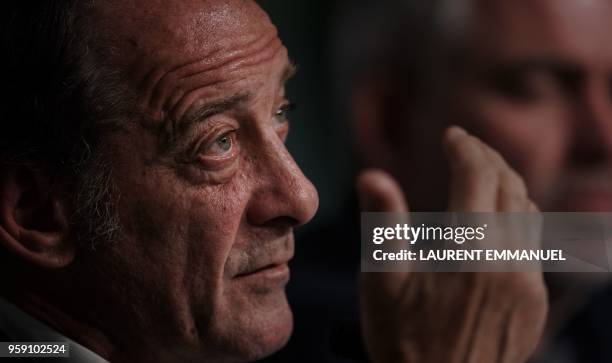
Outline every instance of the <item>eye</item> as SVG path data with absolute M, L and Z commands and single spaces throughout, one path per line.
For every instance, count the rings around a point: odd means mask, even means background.
M 224 156 L 228 154 L 233 150 L 234 146 L 234 139 L 235 131 L 231 131 L 222 135 L 217 138 L 207 146 L 205 151 L 208 156 Z
M 274 116 L 276 120 L 279 124 L 286 123 L 288 120 L 288 115 L 290 111 L 294 110 L 297 106 L 295 103 L 287 103 L 282 106 L 275 112 Z
M 513 101 L 527 104 L 542 101 L 556 96 L 563 92 L 563 83 L 561 77 L 555 71 L 546 69 L 520 69 L 518 70 L 509 70 L 500 72 L 493 77 L 492 81 L 492 85 L 497 92 L 502 95 Z

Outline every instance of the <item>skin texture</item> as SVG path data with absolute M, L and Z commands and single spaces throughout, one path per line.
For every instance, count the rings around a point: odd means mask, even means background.
M 113 202 L 122 228 L 119 238 L 94 251 L 78 247 L 70 239 L 70 225 L 62 222 L 73 207 L 66 202 L 69 191 L 48 194 L 43 183 L 33 212 L 18 201 L 27 193 L 26 183 L 16 177 L 3 184 L 3 193 L 11 197 L 3 208 L 3 219 L 18 226 L 4 234 L 4 244 L 37 267 L 24 266 L 31 288 L 12 297 L 24 309 L 113 362 L 178 361 L 237 362 L 254 360 L 277 350 L 287 342 L 292 328 L 292 315 L 283 290 L 289 278 L 288 263 L 294 252 L 293 228 L 310 221 L 319 205 L 315 187 L 306 179 L 283 145 L 289 130 L 284 83 L 293 71 L 285 49 L 267 15 L 252 1 L 209 1 L 157 2 L 127 1 L 98 3 L 89 10 L 92 23 L 99 31 L 96 43 L 111 66 L 127 78 L 128 87 L 137 97 L 137 108 L 124 125 L 102 137 L 100 151 L 112 170 L 115 195 Z M 13 216 L 44 212 L 55 221 L 42 237 L 34 236 L 24 248 L 26 232 L 33 227 Z M 54 270 L 38 269 L 52 265 Z
M 517 273 L 427 273 L 394 272 L 390 273 L 361 273 L 362 324 L 366 347 L 374 362 L 524 362 L 534 351 L 544 328 L 547 309 L 547 296 L 542 274 L 538 272 Z M 470 212 L 536 212 L 538 207 L 528 198 L 523 181 L 495 151 L 461 129 L 454 127 L 447 130 L 444 140 L 444 148 L 452 168 L 451 197 L 448 210 Z M 368 170 L 361 174 L 357 183 L 364 211 L 409 212 L 401 187 L 389 174 L 377 170 Z M 511 236 L 522 232 L 509 229 L 503 235 Z

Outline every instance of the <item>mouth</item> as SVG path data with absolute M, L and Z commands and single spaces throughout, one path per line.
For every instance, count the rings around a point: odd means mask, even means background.
M 243 258 L 240 264 L 240 269 L 233 274 L 232 279 L 237 283 L 265 287 L 283 287 L 289 282 L 290 272 L 288 264 L 293 257 L 294 249 L 293 240 L 293 236 L 291 235 L 284 239 L 274 241 L 261 246 L 261 248 L 254 249 L 242 255 Z
M 290 278 L 290 270 L 287 262 L 281 263 L 274 263 L 266 265 L 262 267 L 238 274 L 234 278 L 235 281 L 241 284 L 246 284 L 249 286 L 258 286 L 261 291 L 275 291 L 286 286 Z
M 259 268 L 236 275 L 235 278 L 242 278 L 256 276 L 260 276 L 264 277 L 273 278 L 278 276 L 287 275 L 289 274 L 289 269 L 287 261 L 282 263 L 275 263 L 269 264 Z

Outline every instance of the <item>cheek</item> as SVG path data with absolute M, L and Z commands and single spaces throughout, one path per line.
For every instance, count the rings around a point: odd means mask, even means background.
M 466 128 L 502 154 L 511 166 L 524 177 L 530 192 L 534 198 L 543 193 L 560 172 L 563 166 L 567 151 L 567 138 L 569 126 L 564 105 L 558 102 L 545 102 L 529 105 L 522 105 L 483 93 L 467 93 L 461 104 L 459 114 L 463 124 Z
M 214 304 L 213 300 L 220 293 L 224 272 L 225 263 L 236 238 L 246 203 L 246 190 L 232 182 L 221 185 L 195 185 L 181 181 L 170 169 L 144 171 L 145 177 L 122 186 L 124 192 L 121 204 L 121 219 L 125 230 L 124 234 L 128 242 L 123 247 L 129 251 L 126 255 L 138 256 L 134 260 L 147 267 L 143 269 L 145 274 L 158 281 L 162 294 L 174 294 L 177 298 L 198 301 L 206 300 L 205 304 Z
M 223 290 L 223 283 L 226 279 L 228 258 L 238 239 L 247 199 L 247 194 L 244 187 L 231 182 L 230 183 L 213 187 L 192 188 L 184 194 L 185 205 L 178 208 L 185 208 L 185 219 L 176 223 L 183 224 L 185 229 L 185 244 L 187 244 L 187 259 L 185 267 L 185 282 L 190 285 L 189 289 L 193 295 L 194 301 L 202 301 L 209 300 L 213 289 L 215 297 L 220 298 Z

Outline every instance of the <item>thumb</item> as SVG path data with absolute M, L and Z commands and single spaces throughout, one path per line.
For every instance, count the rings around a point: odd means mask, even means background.
M 367 169 L 360 174 L 357 179 L 357 186 L 362 212 L 374 212 L 403 213 L 396 215 L 386 215 L 386 225 L 392 225 L 407 222 L 408 216 L 403 214 L 408 212 L 408 206 L 405 200 L 404 195 L 398 183 L 386 172 L 374 169 Z M 361 273 L 360 282 L 362 301 L 367 309 L 380 304 L 385 304 L 387 299 L 392 300 L 399 295 L 406 273 L 382 272 L 380 273 Z M 390 241 L 386 244 L 393 243 L 405 243 L 402 241 Z
M 409 208 L 405 200 L 404 194 L 396 180 L 386 172 L 376 169 L 366 169 L 358 176 L 356 184 L 362 212 L 395 212 L 397 213 L 408 212 Z
M 362 272 L 359 279 L 360 293 L 360 307 L 362 326 L 362 332 L 367 352 L 370 356 L 372 361 L 377 363 L 398 361 L 395 348 L 398 342 L 393 334 L 396 326 L 395 322 L 401 317 L 398 310 L 401 306 L 403 287 L 406 283 L 408 274 L 401 272 Z M 408 213 L 408 207 L 401 189 L 397 182 L 388 174 L 380 170 L 367 169 L 358 176 L 356 184 L 362 212 Z

